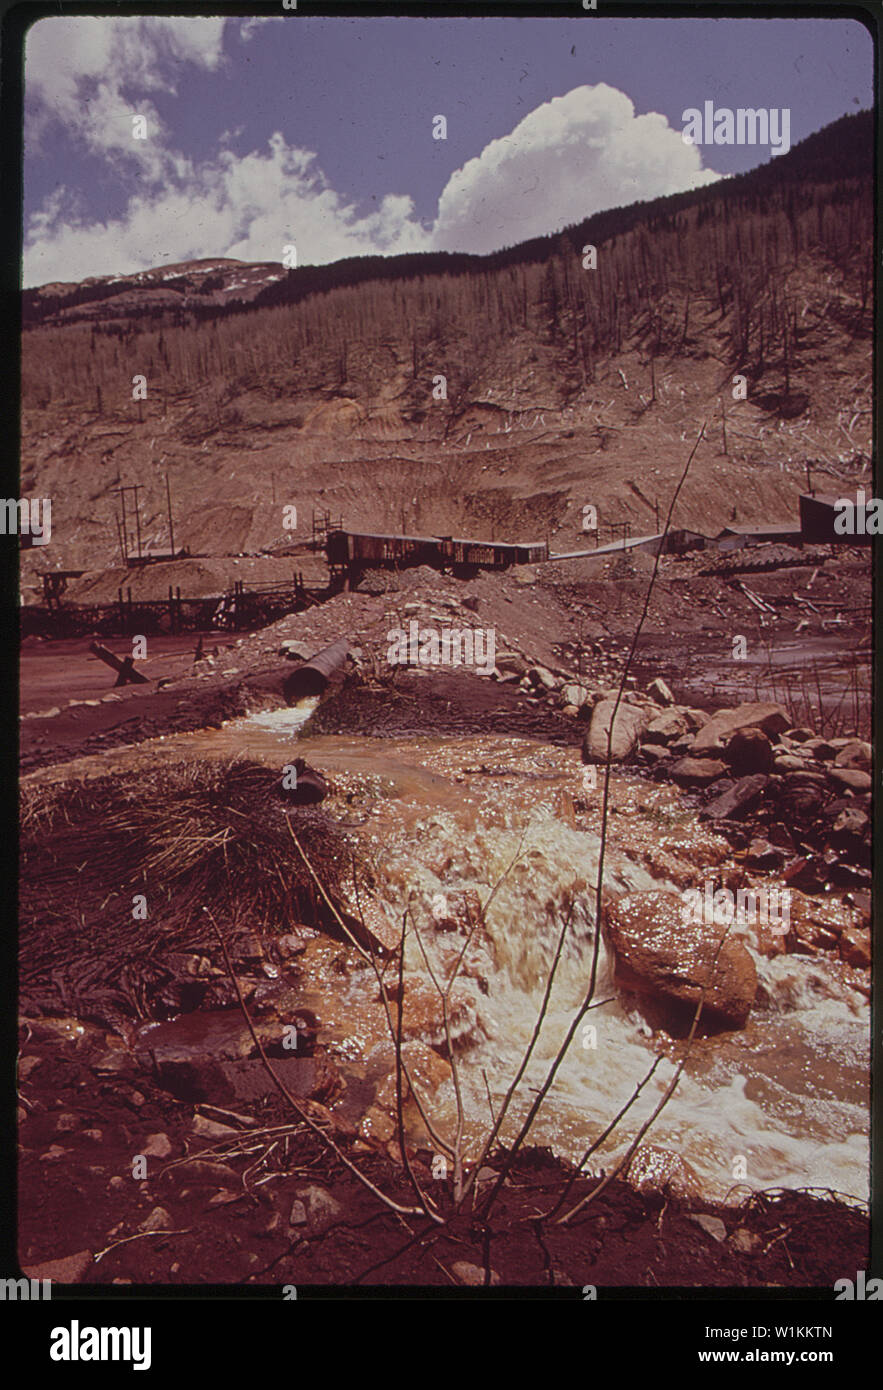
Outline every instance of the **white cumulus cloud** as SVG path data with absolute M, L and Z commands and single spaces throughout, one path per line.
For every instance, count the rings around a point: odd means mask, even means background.
M 600 210 L 689 189 L 714 181 L 719 175 L 702 167 L 698 148 L 684 144 L 680 130 L 674 130 L 658 112 L 636 117 L 633 102 L 622 92 L 603 83 L 595 86 L 581 86 L 534 109 L 504 138 L 491 141 L 480 154 L 452 175 L 440 198 L 433 238 L 436 248 L 484 253 L 571 225 Z
M 213 70 L 223 63 L 223 20 L 44 20 L 31 31 L 28 50 L 27 91 L 40 117 L 61 116 L 82 144 L 112 160 L 122 172 L 133 145 L 146 145 L 127 205 L 120 217 L 98 221 L 75 192 L 60 186 L 31 218 L 25 236 L 25 285 L 131 272 L 170 262 L 214 256 L 281 261 L 286 244 L 296 245 L 298 265 L 325 263 L 348 256 L 440 249 L 484 253 L 573 224 L 600 210 L 699 186 L 720 176 L 702 167 L 700 153 L 657 113 L 637 116 L 629 96 L 604 84 L 579 87 L 534 109 L 504 138 L 491 141 L 480 154 L 452 174 L 441 195 L 434 226 L 423 226 L 407 193 L 391 191 L 366 211 L 330 186 L 314 152 L 295 146 L 277 131 L 263 149 L 235 155 L 222 135 L 216 156 L 198 164 L 170 145 L 158 122 L 151 142 L 131 140 L 131 110 L 121 97 L 123 87 L 171 91 L 188 61 Z M 147 98 L 139 99 L 139 113 L 152 117 Z M 55 63 L 66 51 L 70 63 Z

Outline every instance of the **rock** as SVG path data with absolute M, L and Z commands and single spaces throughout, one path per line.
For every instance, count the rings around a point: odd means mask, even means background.
M 691 731 L 696 732 L 700 731 L 709 721 L 711 717 L 707 712 L 693 708 L 689 708 L 680 707 Z
M 684 736 L 688 733 L 688 724 L 684 715 L 676 710 L 668 710 L 651 720 L 643 735 L 643 741 L 653 744 L 666 744 Z
M 691 754 L 695 735 L 690 733 L 678 738 L 672 743 L 668 747 L 669 754 L 675 757 L 681 757 Z
M 848 807 L 838 813 L 832 825 L 832 833 L 839 836 L 862 837 L 869 825 L 869 818 L 859 807 Z
M 722 1242 L 727 1239 L 727 1229 L 724 1222 L 719 1218 L 703 1213 L 690 1213 L 688 1218 L 698 1225 L 718 1242 Z
M 20 1082 L 26 1080 L 29 1075 L 41 1064 L 42 1058 L 35 1055 L 28 1055 L 20 1058 L 18 1065 L 18 1078 Z
M 757 728 L 771 736 L 782 732 L 789 727 L 790 721 L 784 707 L 779 703 L 753 702 L 743 704 L 733 709 L 720 710 L 699 730 L 693 747 L 696 752 L 709 751 L 721 748 L 739 731 L 750 728 Z
M 270 1058 L 270 1063 L 276 1075 L 288 1091 L 297 1099 L 328 1100 L 340 1089 L 339 1074 L 330 1058 L 319 1054 L 307 1057 Z M 217 1088 L 226 1101 L 255 1101 L 279 1094 L 278 1088 L 261 1060 L 220 1064 L 217 1070 Z
M 209 975 L 211 971 L 211 961 L 206 957 L 201 955 L 188 953 L 170 953 L 167 958 L 170 969 L 176 974 L 188 977 L 204 977 Z
M 664 746 L 647 743 L 641 746 L 640 755 L 644 761 L 652 765 L 661 763 L 667 760 L 669 756 L 669 750 Z
M 704 807 L 699 814 L 699 819 L 709 819 L 715 821 L 726 819 L 737 819 L 757 801 L 770 780 L 765 774 L 759 773 L 740 779 L 733 787 Z
M 103 1131 L 99 1128 L 89 1128 L 82 1132 L 83 1137 L 91 1142 L 98 1144 L 103 1143 L 104 1136 Z
M 670 706 L 675 703 L 673 694 L 665 682 L 661 677 L 657 677 L 649 683 L 646 688 L 649 696 L 659 704 L 666 706 Z
M 289 1226 L 296 1226 L 305 1225 L 309 1222 L 306 1207 L 303 1201 L 299 1200 L 295 1200 L 292 1205 L 289 1217 Z
M 391 1140 L 396 1132 L 396 1124 L 389 1112 L 377 1105 L 370 1105 L 358 1124 L 358 1133 L 364 1139 L 386 1143 Z
M 621 761 L 630 755 L 635 748 L 646 721 L 645 713 L 637 707 L 621 703 L 614 719 L 615 701 L 604 699 L 594 706 L 590 726 L 583 743 L 582 760 L 586 763 L 606 764 L 608 754 L 608 741 L 610 737 L 610 755 L 613 762 Z M 610 735 L 611 723 L 613 727 L 612 739 Z
M 41 1155 L 39 1161 L 45 1163 L 51 1163 L 60 1161 L 67 1153 L 67 1149 L 59 1145 L 53 1144 Z
M 309 1229 L 313 1232 L 320 1232 L 329 1228 L 345 1212 L 343 1207 L 326 1189 L 314 1184 L 296 1189 L 295 1195 L 303 1204 L 306 1212 Z
M 138 1228 L 140 1232 L 161 1231 L 167 1231 L 173 1229 L 174 1225 L 173 1219 L 167 1210 L 161 1206 L 156 1206 Z
M 839 751 L 834 758 L 834 767 L 847 768 L 855 768 L 866 771 L 870 771 L 872 759 L 872 749 L 871 744 L 861 740 L 857 740 Z
M 48 1279 L 54 1284 L 70 1284 L 79 1283 L 91 1267 L 94 1259 L 92 1252 L 84 1250 L 67 1256 L 33 1265 L 22 1265 L 22 1272 L 29 1279 L 41 1280 Z
M 828 778 L 837 785 L 858 792 L 871 790 L 872 780 L 869 773 L 859 769 L 833 766 L 828 769 Z
M 642 1144 L 637 1149 L 628 1165 L 625 1175 L 630 1185 L 643 1195 L 655 1195 L 686 1201 L 701 1201 L 701 1186 L 698 1176 L 692 1168 L 681 1156 L 666 1148 L 651 1144 Z
M 725 756 L 735 776 L 740 777 L 756 773 L 768 773 L 771 769 L 773 758 L 772 744 L 761 728 L 738 729 L 726 745 Z
M 280 645 L 278 651 L 278 655 L 289 659 L 300 659 L 307 662 L 313 654 L 313 649 L 309 646 L 293 639 L 285 639 Z
M 701 759 L 688 756 L 675 761 L 669 769 L 669 776 L 680 785 L 690 787 L 704 786 L 724 776 L 728 770 L 726 764 L 721 761 L 713 759 Z
M 529 668 L 525 659 L 518 652 L 502 651 L 496 653 L 496 667 L 504 673 L 512 673 L 525 678 Z
M 235 1128 L 207 1118 L 200 1114 L 196 1114 L 193 1119 L 192 1127 L 193 1133 L 201 1137 L 220 1139 L 238 1135 L 239 1131 Z
M 580 711 L 576 705 L 570 704 L 565 704 L 562 708 L 562 715 L 567 718 L 578 719 Z
M 805 727 L 796 727 L 786 730 L 786 737 L 793 742 L 805 742 L 814 738 L 814 731 Z
M 80 1122 L 78 1115 L 68 1112 L 64 1112 L 57 1117 L 55 1128 L 55 1132 L 60 1134 L 65 1133 L 71 1133 L 79 1128 Z
M 869 969 L 871 964 L 871 938 L 869 930 L 857 927 L 847 927 L 842 930 L 839 939 L 839 953 L 842 960 L 861 969 Z
M 573 705 L 578 709 L 591 700 L 591 693 L 586 687 L 576 684 L 565 684 L 560 691 L 560 700 L 563 705 Z
M 761 869 L 777 869 L 785 862 L 786 852 L 783 848 L 773 845 L 768 841 L 759 837 L 752 839 L 745 854 L 744 864 L 749 867 Z
M 163 1132 L 158 1132 L 149 1136 L 146 1142 L 141 1148 L 141 1153 L 146 1156 L 162 1159 L 168 1158 L 173 1153 L 173 1147 L 168 1135 Z
M 281 960 L 285 960 L 305 951 L 310 941 L 315 939 L 320 935 L 316 930 L 306 925 L 298 925 L 295 930 L 276 938 L 274 942 L 277 954 Z
M 835 758 L 838 750 L 827 740 L 817 737 L 810 737 L 802 742 L 802 749 L 811 757 L 820 761 L 829 761 Z
M 675 1036 L 682 1036 L 689 1028 L 703 986 L 705 991 L 699 1030 L 707 1032 L 717 1028 L 742 1028 L 755 998 L 757 979 L 752 958 L 743 943 L 715 924 L 683 922 L 683 898 L 678 894 L 659 891 L 624 895 L 610 901 L 605 916 L 606 935 L 616 957 L 616 980 L 625 988 L 653 1001 L 660 1024 Z
M 730 1242 L 735 1250 L 743 1254 L 751 1254 L 761 1246 L 761 1239 L 757 1234 L 744 1227 L 738 1227 L 730 1237 Z
M 845 904 L 854 908 L 862 916 L 859 925 L 870 930 L 871 920 L 871 907 L 872 901 L 870 892 L 863 890 L 851 890 L 843 896 Z
M 96 1059 L 92 1066 L 92 1070 L 99 1075 L 107 1075 L 132 1070 L 132 1060 L 125 1053 L 111 1049 Z
M 535 687 L 541 687 L 549 691 L 555 691 L 558 686 L 558 682 L 555 676 L 547 669 L 541 666 L 534 666 L 529 668 L 527 675 Z
M 825 799 L 825 778 L 820 774 L 797 772 L 785 775 L 778 797 L 779 804 L 788 822 L 798 821 L 807 822 L 814 820 L 819 814 Z
M 809 771 L 809 766 L 806 760 L 792 754 L 784 753 L 775 755 L 772 762 L 772 770 L 776 773 L 782 775 L 795 772 Z
M 450 1267 L 452 1272 L 460 1284 L 470 1286 L 479 1287 L 485 1285 L 485 1270 L 475 1264 L 464 1261 L 457 1261 Z M 489 1279 L 490 1285 L 500 1285 L 500 1275 L 491 1267 Z

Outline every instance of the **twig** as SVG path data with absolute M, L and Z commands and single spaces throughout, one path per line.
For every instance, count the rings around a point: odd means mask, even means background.
M 609 725 L 601 817 L 601 828 L 595 898 L 595 932 L 590 980 L 586 996 L 573 1018 L 563 1042 L 551 1065 L 503 1166 L 484 1213 L 486 1219 L 517 1153 L 524 1141 L 554 1079 L 580 1023 L 591 1005 L 595 990 L 600 949 L 604 860 L 606 848 L 612 756 L 612 740 L 616 717 L 623 695 L 629 670 L 648 611 L 663 548 L 677 500 L 688 474 L 693 459 L 704 434 L 707 421 L 704 420 L 671 500 L 640 617 L 623 670 Z
M 266 1068 L 278 1089 L 307 1126 L 334 1154 L 343 1165 L 379 1200 L 388 1208 L 403 1215 L 425 1215 L 430 1214 L 419 1208 L 405 1207 L 388 1197 L 375 1186 L 342 1151 L 336 1143 L 307 1114 L 274 1071 L 267 1057 L 263 1044 L 256 1031 L 243 997 L 239 983 L 232 966 L 224 937 L 208 907 L 203 907 L 203 911 L 208 915 L 217 933 L 228 971 L 235 988 L 241 1008 L 251 1035 Z
M 175 1235 L 188 1233 L 194 1228 L 183 1228 L 170 1230 L 141 1232 L 122 1238 L 106 1247 L 94 1256 L 94 1263 L 98 1263 L 107 1253 L 121 1245 L 143 1238 Z

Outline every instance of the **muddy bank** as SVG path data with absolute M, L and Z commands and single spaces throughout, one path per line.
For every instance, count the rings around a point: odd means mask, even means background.
M 754 1195 L 737 1208 L 689 1203 L 667 1188 L 642 1193 L 616 1180 L 570 1224 L 538 1223 L 535 1215 L 554 1206 L 571 1171 L 543 1149 L 522 1153 L 485 1230 L 468 1212 L 440 1230 L 424 1218 L 406 1217 L 407 1229 L 334 1160 L 277 1095 L 247 1107 L 194 1106 L 170 1096 L 97 1029 L 48 1021 L 30 1023 L 23 1029 L 20 1074 L 19 1259 L 32 1275 L 47 1261 L 64 1261 L 54 1279 L 87 1285 L 132 1284 L 398 1284 L 458 1287 L 482 1282 L 487 1259 L 494 1284 L 527 1286 L 813 1288 L 828 1292 L 845 1272 L 869 1267 L 867 1217 L 824 1193 L 773 1192 Z M 307 1104 L 369 1179 L 406 1208 L 415 1197 L 401 1167 L 381 1145 L 369 1150 L 338 1125 L 318 1101 Z M 442 1206 L 449 1197 L 450 1181 L 432 1178 L 433 1153 L 420 1147 L 411 1156 L 414 1175 Z M 577 1178 L 570 1195 L 574 1204 L 598 1183 Z M 133 1179 L 133 1159 L 143 1155 L 144 1177 Z M 497 1156 L 487 1166 L 485 1189 L 501 1162 Z
M 460 1281 L 453 1263 L 481 1264 L 483 1246 L 459 1215 L 432 1248 L 402 1249 L 402 1227 L 371 1204 L 277 1092 L 256 1041 L 303 1111 L 402 1202 L 411 1205 L 398 1147 L 394 1053 L 371 973 L 323 912 L 324 900 L 276 841 L 290 813 L 271 790 L 275 773 L 196 763 L 199 800 L 188 812 L 181 770 L 125 776 L 36 790 L 24 884 L 21 1100 L 23 1263 L 89 1251 L 78 1276 L 88 1281 L 260 1281 Z M 763 999 L 755 1022 L 727 1045 L 697 1047 L 676 1103 L 639 1152 L 631 1182 L 606 1189 L 574 1226 L 537 1233 L 518 1224 L 557 1196 L 570 1174 L 560 1149 L 578 1150 L 609 1121 L 656 1050 L 669 1077 L 675 1055 L 614 997 L 596 1017 L 608 1044 L 602 1071 L 571 1057 L 549 1122 L 560 1156 L 516 1169 L 494 1213 L 490 1263 L 503 1283 L 584 1282 L 683 1284 L 830 1284 L 841 1275 L 842 1250 L 864 1237 L 863 1219 L 846 1205 L 790 1196 L 787 1223 L 757 1195 L 746 1206 L 731 1173 L 731 1151 L 751 1153 L 753 1187 L 798 1187 L 784 1177 L 805 1166 L 805 1186 L 855 1189 L 837 1177 L 837 1162 L 855 1164 L 837 1140 L 861 1108 L 860 1024 L 843 1009 L 851 987 L 790 956 L 763 963 Z M 497 1106 L 535 1012 L 559 902 L 588 888 L 593 840 L 574 826 L 597 816 L 597 806 L 576 810 L 576 750 L 496 738 L 400 743 L 394 763 L 357 758 L 325 734 L 302 745 L 329 773 L 333 814 L 363 826 L 358 852 L 383 873 L 378 906 L 395 923 L 402 892 L 413 892 L 424 946 L 439 966 L 466 943 L 475 910 L 481 915 L 450 1010 L 472 1145 L 488 1127 L 483 1073 Z M 688 882 L 698 864 L 722 864 L 722 844 L 678 814 L 673 791 L 615 777 L 608 860 L 612 881 L 645 892 L 656 876 Z M 437 1002 L 411 935 L 402 1000 L 392 978 L 393 1021 L 401 1001 L 402 1052 L 437 1125 L 453 1124 L 450 1057 Z M 822 1099 L 814 1048 L 829 1049 L 832 1036 L 841 1051 L 814 1139 L 792 1120 L 780 1134 L 762 1116 L 782 1103 L 774 1084 L 786 1079 L 809 1124 Z M 550 1020 L 552 1051 L 583 983 L 594 939 L 589 912 L 581 908 L 567 966 L 568 988 Z M 450 1200 L 420 1111 L 405 1088 L 405 1146 L 421 1181 Z M 327 847 L 334 825 L 307 827 L 307 811 L 291 819 L 329 894 L 342 901 Z M 119 877 L 98 853 L 71 893 L 71 866 L 81 863 L 97 819 L 105 827 L 101 849 L 126 862 L 117 897 L 107 898 Z M 521 848 L 526 856 L 485 914 L 486 886 Z M 782 1051 L 782 1016 L 798 1021 L 813 998 L 827 1002 L 803 1031 L 790 1022 L 788 1058 Z M 202 845 L 196 860 L 173 823 L 175 814 L 196 825 Z M 198 909 L 207 899 L 227 941 L 231 966 Z M 704 1141 L 710 1098 L 721 1087 L 728 1097 Z M 132 892 L 149 896 L 149 918 L 128 920 Z M 535 824 L 525 844 L 515 812 L 527 805 Z M 278 767 L 279 734 L 266 733 L 266 763 Z M 218 855 L 231 864 L 235 897 L 227 895 Z M 842 1115 L 840 1095 L 848 1072 L 855 1095 Z M 602 997 L 616 993 L 602 952 Z M 707 1190 L 707 1173 L 719 1174 L 720 1199 Z M 53 1209 L 59 1223 L 50 1241 L 43 1222 Z M 145 1176 L 131 1179 L 136 1156 L 146 1160 Z M 778 1057 L 775 1081 L 767 1073 L 770 1048 Z M 573 1200 L 592 1185 L 589 1177 L 577 1180 Z M 813 1161 L 821 1140 L 832 1163 Z
M 43 716 L 24 717 L 20 725 L 20 764 L 23 772 L 176 732 L 215 727 L 264 704 L 282 701 L 282 673 L 256 676 L 236 681 L 222 675 L 209 682 L 183 681 L 164 689 L 133 687 L 107 693 L 98 700 L 71 704 Z

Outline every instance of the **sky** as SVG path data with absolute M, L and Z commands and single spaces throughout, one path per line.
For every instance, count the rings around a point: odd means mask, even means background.
M 849 19 L 610 19 L 568 8 L 569 18 L 321 18 L 291 11 L 274 18 L 46 17 L 30 27 L 25 49 L 24 286 L 127 273 L 185 260 L 226 256 L 251 261 L 282 261 L 285 246 L 295 245 L 298 266 L 354 256 L 451 249 L 482 254 L 573 224 L 597 211 L 699 186 L 767 162 L 773 151 L 758 145 L 684 143 L 685 110 L 705 106 L 789 109 L 791 145 L 842 115 L 872 106 L 873 44 L 866 29 Z M 432 138 L 438 115 L 446 120 L 446 139 Z

